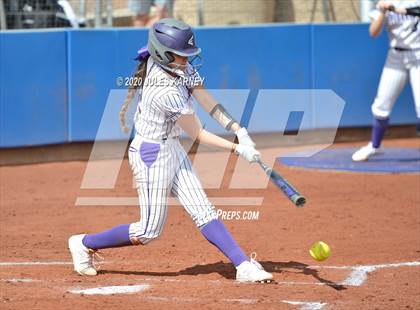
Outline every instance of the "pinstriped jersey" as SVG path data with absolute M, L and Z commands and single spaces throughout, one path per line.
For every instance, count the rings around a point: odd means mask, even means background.
M 183 114 L 190 114 L 194 113 L 194 103 L 189 88 L 193 87 L 201 79 L 196 71 L 193 75 L 194 70 L 189 63 L 187 67 L 187 75 L 192 76 L 187 79 L 172 76 L 153 60 L 150 56 L 147 63 L 147 72 L 145 80 L 143 82 L 143 87 L 134 118 L 135 127 L 137 134 L 148 139 L 159 140 L 176 137 L 181 134 L 181 129 L 176 123 L 177 119 Z
M 396 47 L 408 49 L 420 49 L 420 23 L 419 25 L 420 18 L 413 16 L 399 14 L 388 10 L 385 17 L 385 26 L 388 32 L 390 44 L 390 47 Z M 408 8 L 418 6 L 420 6 L 420 0 L 400 0 L 398 1 L 389 1 L 397 8 Z M 378 19 L 380 13 L 379 10 L 375 10 L 370 13 L 370 17 L 375 20 Z

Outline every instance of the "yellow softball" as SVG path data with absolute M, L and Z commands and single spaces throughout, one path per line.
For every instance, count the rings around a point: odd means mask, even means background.
M 309 252 L 312 257 L 313 258 L 318 261 L 322 261 L 326 259 L 330 256 L 331 252 L 330 247 L 326 243 L 322 241 L 317 241 L 319 242 L 315 242 L 310 249 Z

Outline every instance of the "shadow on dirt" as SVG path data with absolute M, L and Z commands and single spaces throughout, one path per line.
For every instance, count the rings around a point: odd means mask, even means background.
M 321 277 L 319 274 L 317 269 L 312 268 L 311 269 L 309 265 L 297 262 L 292 261 L 286 262 L 279 262 L 265 261 L 261 262 L 266 270 L 266 271 L 271 272 L 291 272 L 290 269 L 295 273 L 303 274 L 314 278 L 319 282 L 317 283 L 322 283 L 336 290 L 344 290 L 348 288 L 340 284 Z
M 187 275 L 192 275 L 194 276 L 214 273 L 218 273 L 226 279 L 235 279 L 236 272 L 231 263 L 219 262 L 202 265 L 196 265 L 177 271 L 171 272 L 131 271 L 101 270 L 100 273 L 105 274 L 137 275 L 163 277 L 173 277 Z M 305 264 L 293 261 L 287 262 L 259 261 L 264 267 L 266 271 L 273 273 L 291 272 L 301 274 L 315 278 L 318 282 L 323 284 L 336 290 L 344 290 L 347 288 L 340 284 L 321 277 L 316 269 L 312 268 Z

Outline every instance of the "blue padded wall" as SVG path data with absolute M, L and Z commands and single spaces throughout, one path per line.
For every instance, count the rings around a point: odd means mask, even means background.
M 41 31 L 37 32 L 13 31 L 0 33 L 0 147 L 8 147 L 27 146 L 56 143 L 63 143 L 67 141 L 67 104 L 66 31 Z
M 230 112 L 253 132 L 276 131 L 285 127 L 280 123 L 288 119 L 283 105 L 288 105 L 290 111 L 300 112 L 304 109 L 317 109 L 316 101 L 303 105 L 298 102 L 289 95 L 288 103 L 273 99 L 256 101 L 262 90 L 272 89 L 287 90 L 328 89 L 333 91 L 346 102 L 340 125 L 344 127 L 369 126 L 372 118 L 370 107 L 375 96 L 380 76 L 386 57 L 388 43 L 385 32 L 377 39 L 370 38 L 367 24 L 272 24 L 270 25 L 218 27 L 200 27 L 196 29 L 197 43 L 202 49 L 203 66 L 200 71 L 207 87 Z M 117 85 L 117 77 L 128 78 L 134 73 L 136 51 L 146 43 L 148 29 L 114 28 L 100 30 L 96 29 L 0 32 L 0 147 L 13 147 L 82 141 L 122 139 L 126 138 L 119 128 L 118 112 L 126 93 L 126 87 Z M 411 89 L 407 86 L 399 98 L 391 117 L 391 124 L 413 124 L 416 120 Z M 223 129 L 199 107 L 198 114 L 208 129 L 217 133 L 225 133 Z M 328 126 L 329 121 L 311 121 L 303 116 L 306 126 Z M 287 129 L 299 129 L 302 118 L 290 118 Z M 104 115 L 105 107 L 108 100 L 112 101 L 107 110 L 110 114 Z M 107 122 L 97 134 L 102 118 Z M 295 98 L 309 98 L 306 94 Z
M 371 106 L 375 97 L 382 69 L 384 65 L 388 48 L 388 40 L 385 31 L 379 38 L 373 39 L 368 35 L 368 24 L 342 24 L 338 25 L 321 24 L 312 26 L 312 51 L 313 81 L 312 88 L 319 89 L 331 89 L 346 101 L 346 105 L 340 125 L 345 127 L 366 126 L 371 125 L 372 119 Z M 406 87 L 399 98 L 391 116 L 391 124 L 400 124 L 415 123 L 414 105 L 410 87 Z

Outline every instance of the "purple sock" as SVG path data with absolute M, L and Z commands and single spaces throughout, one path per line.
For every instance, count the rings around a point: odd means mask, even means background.
M 381 144 L 383 138 L 388 125 L 389 119 L 380 119 L 374 118 L 373 120 L 372 135 L 371 139 L 372 143 L 373 148 L 379 148 Z
M 83 238 L 82 242 L 86 247 L 94 250 L 132 245 L 129 235 L 129 224 L 124 224 L 115 227 L 106 231 L 101 232 L 96 234 L 88 234 Z
M 227 229 L 221 221 L 217 219 L 211 221 L 201 228 L 201 232 L 207 240 L 218 248 L 225 256 L 229 258 L 231 262 L 236 266 L 240 265 L 242 262 L 250 260 L 248 257 L 233 238 Z

